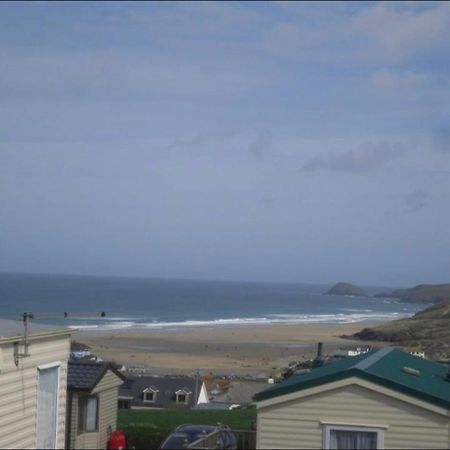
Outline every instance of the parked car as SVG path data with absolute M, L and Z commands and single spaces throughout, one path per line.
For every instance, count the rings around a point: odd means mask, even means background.
M 191 444 L 200 439 L 209 435 L 214 432 L 219 432 L 215 443 L 217 449 L 222 449 L 233 450 L 237 449 L 237 440 L 235 436 L 227 425 L 214 426 L 208 425 L 181 425 L 174 430 L 165 440 L 160 447 L 161 450 L 173 449 L 171 450 L 184 449 L 186 448 Z

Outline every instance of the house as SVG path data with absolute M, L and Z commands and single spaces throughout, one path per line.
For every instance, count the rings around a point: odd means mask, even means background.
M 109 435 L 117 428 L 117 413 L 118 391 L 119 387 L 124 381 L 125 377 L 111 365 L 104 363 L 70 361 L 68 365 L 67 420 L 66 448 L 73 449 L 91 449 L 106 448 Z
M 421 358 L 425 358 L 425 351 L 424 351 L 420 348 L 410 347 L 412 348 L 403 348 L 403 350 L 414 356 Z
M 176 407 L 190 409 L 201 403 L 210 403 L 204 382 L 200 379 L 195 379 L 188 377 L 170 377 L 142 376 L 140 377 L 131 377 L 127 378 L 119 390 L 119 408 L 130 409 L 150 408 L 157 409 Z
M 323 448 L 327 449 L 406 448 L 450 448 L 450 375 L 446 366 L 413 356 L 408 353 L 388 347 L 379 350 L 329 363 L 294 376 L 257 394 L 257 448 Z
M 413 350 L 409 352 L 411 355 L 421 358 L 423 358 L 424 360 L 425 356 L 425 352 L 421 350 Z
M 268 383 L 266 382 L 255 381 L 233 380 L 220 392 L 214 391 L 214 395 L 210 398 L 217 402 L 221 402 L 231 404 L 247 405 L 252 403 L 254 395 L 267 387 Z
M 70 335 L 74 330 L 43 325 L 35 323 L 29 324 L 29 316 L 24 314 L 24 322 L 0 319 L 0 448 L 22 448 L 63 449 L 65 444 L 66 396 L 67 363 L 70 351 Z
M 360 347 L 346 346 L 338 349 L 333 354 L 334 358 L 340 358 L 345 357 L 356 356 L 370 352 L 373 349 L 369 346 Z

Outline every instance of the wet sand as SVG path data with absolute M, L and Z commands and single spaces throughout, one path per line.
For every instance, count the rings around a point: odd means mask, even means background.
M 203 327 L 173 331 L 117 331 L 98 334 L 79 332 L 74 335 L 72 339 L 90 346 L 91 352 L 106 360 L 123 364 L 147 367 L 156 373 L 167 374 L 190 373 L 198 369 L 202 373 L 234 374 L 238 375 L 264 373 L 268 375 L 276 372 L 293 360 L 300 361 L 315 357 L 318 341 L 324 342 L 324 354 L 332 354 L 334 350 L 342 346 L 361 344 L 365 345 L 369 343 L 339 338 L 339 336 L 352 334 L 369 325 L 366 323 L 332 325 L 313 324 L 303 325 L 270 325 L 223 327 L 217 328 Z

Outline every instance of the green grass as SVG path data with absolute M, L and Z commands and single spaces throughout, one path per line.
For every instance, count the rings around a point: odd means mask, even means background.
M 219 423 L 228 425 L 233 429 L 246 430 L 251 428 L 252 423 L 256 421 L 256 411 L 254 408 L 233 410 L 191 411 L 171 409 L 163 410 L 118 410 L 118 427 L 126 434 L 128 447 L 134 446 L 138 449 L 143 448 L 157 448 L 173 429 L 182 424 L 193 424 L 216 425 Z

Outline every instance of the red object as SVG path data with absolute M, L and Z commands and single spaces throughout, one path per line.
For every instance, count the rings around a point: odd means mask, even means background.
M 111 434 L 111 435 L 108 441 L 108 446 L 106 447 L 110 450 L 125 450 L 126 448 L 126 440 L 125 436 L 121 431 L 117 430 Z

